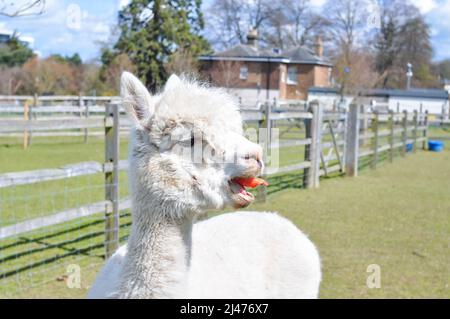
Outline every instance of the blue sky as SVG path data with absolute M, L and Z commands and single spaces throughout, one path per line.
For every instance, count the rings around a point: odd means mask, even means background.
M 111 29 L 116 22 L 118 9 L 128 0 L 104 0 L 100 1 L 86 0 L 73 1 L 65 0 L 46 0 L 46 13 L 39 16 L 31 16 L 14 18 L 0 17 L 0 32 L 17 30 L 23 36 L 33 40 L 33 48 L 43 56 L 55 53 L 69 55 L 78 52 L 84 60 L 95 59 L 99 54 L 100 42 L 107 42 L 111 37 Z M 432 42 L 435 53 L 434 60 L 450 58 L 450 5 L 450 0 L 409 0 L 418 6 L 431 26 Z M 310 0 L 317 9 L 324 5 L 325 0 Z M 205 0 L 208 4 L 210 0 Z

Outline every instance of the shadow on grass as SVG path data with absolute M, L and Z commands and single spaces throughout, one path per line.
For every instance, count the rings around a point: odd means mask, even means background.
M 63 235 L 71 234 L 77 231 L 91 227 L 98 227 L 104 223 L 104 219 L 98 219 L 79 225 L 51 233 L 47 235 L 36 237 L 21 237 L 15 242 L 6 245 L 0 246 L 0 251 L 28 244 L 37 244 L 39 247 L 8 255 L 0 259 L 0 264 L 13 260 L 16 265 L 14 269 L 10 269 L 0 274 L 0 280 L 38 267 L 47 264 L 76 255 L 82 255 L 97 258 L 105 258 L 104 254 L 92 253 L 97 249 L 104 247 L 103 239 L 98 238 L 98 243 L 83 248 L 75 247 L 66 247 L 69 245 L 78 244 L 96 238 L 104 234 L 104 230 L 98 230 L 87 233 L 72 239 L 54 243 L 47 240 Z M 286 189 L 300 189 L 304 188 L 304 175 L 303 170 L 269 177 L 268 181 L 270 184 L 266 194 L 273 194 Z M 367 156 L 359 159 L 359 169 L 364 170 L 370 167 L 373 160 L 373 156 Z M 25 265 L 20 265 L 20 258 L 33 255 L 41 257 L 37 260 Z M 45 258 L 45 252 L 53 249 L 60 249 L 67 252 Z M 389 161 L 389 155 L 387 151 L 379 154 L 378 163 L 383 163 Z M 320 177 L 326 179 L 338 177 L 344 174 L 338 171 L 327 176 Z M 120 229 L 126 230 L 131 224 L 131 221 L 120 225 Z M 120 215 L 121 219 L 132 215 L 128 212 Z M 121 242 L 127 238 L 128 234 L 118 238 Z M 394 155 L 398 157 L 400 152 Z
M 42 236 L 37 238 L 31 238 L 21 237 L 18 243 L 7 245 L 9 247 L 14 247 L 15 245 L 32 244 L 39 244 L 41 247 L 36 248 L 17 253 L 12 254 L 0 259 L 0 264 L 10 261 L 14 261 L 17 265 L 16 268 L 0 273 L 0 280 L 16 274 L 39 267 L 45 264 L 52 263 L 62 259 L 77 255 L 83 255 L 88 257 L 103 258 L 105 257 L 103 253 L 99 254 L 94 254 L 93 251 L 104 246 L 104 241 L 100 239 L 98 244 L 91 245 L 87 247 L 80 248 L 76 247 L 67 247 L 68 245 L 80 243 L 104 235 L 104 231 L 97 231 L 85 234 L 76 238 L 56 243 L 51 243 L 44 240 L 55 237 L 62 234 L 65 234 L 105 222 L 103 220 L 99 220 L 87 223 L 78 227 L 75 227 L 46 236 Z M 39 261 L 35 261 L 24 266 L 20 266 L 20 258 L 35 255 L 40 252 Z M 45 256 L 45 252 L 55 248 L 68 252 L 47 258 L 41 259 L 40 254 Z M 131 224 L 131 222 L 127 222 L 120 225 L 120 229 L 127 229 Z M 128 234 L 120 237 L 119 242 L 124 241 L 128 236 Z M 121 216 L 122 217 L 130 216 L 130 212 Z M 5 246 L 2 247 L 4 250 Z

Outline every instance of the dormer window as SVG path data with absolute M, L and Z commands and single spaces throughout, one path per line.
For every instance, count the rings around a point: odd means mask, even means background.
M 246 66 L 241 66 L 240 70 L 239 77 L 241 80 L 246 80 L 248 77 L 248 67 Z
M 297 84 L 297 67 L 293 66 L 289 66 L 288 68 L 287 77 L 287 84 L 289 84 L 293 85 Z

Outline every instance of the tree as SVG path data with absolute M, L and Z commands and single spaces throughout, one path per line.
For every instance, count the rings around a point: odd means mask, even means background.
M 360 86 L 358 78 L 365 76 L 357 70 L 362 68 L 353 57 L 360 56 L 360 48 L 364 46 L 361 35 L 365 22 L 367 2 L 358 0 L 328 0 L 325 6 L 326 10 L 326 18 L 328 21 L 328 27 L 327 31 L 331 34 L 332 44 L 332 53 L 336 68 L 337 80 L 340 86 L 341 94 L 347 93 Z M 362 40 L 356 46 L 356 44 L 358 39 Z M 356 83 L 356 87 L 352 86 Z
M 81 58 L 78 53 L 76 53 L 71 56 L 63 56 L 59 54 L 53 54 L 49 56 L 53 58 L 56 60 L 57 60 L 62 63 L 67 63 L 76 66 L 80 66 L 82 65 L 82 61 Z
M 199 66 L 197 59 L 197 56 L 193 56 L 191 52 L 183 48 L 181 48 L 175 52 L 170 56 L 168 62 L 164 65 L 165 69 L 168 74 L 178 74 L 185 73 L 194 75 L 199 76 L 198 72 Z
M 344 56 L 346 64 L 350 65 L 350 56 L 355 47 L 355 43 L 362 30 L 365 25 L 367 2 L 363 0 L 328 0 L 325 6 L 326 10 L 326 17 L 329 23 L 328 31 L 332 36 L 335 51 L 340 52 Z M 363 45 L 364 41 L 360 41 L 359 44 Z
M 204 27 L 203 17 L 200 10 L 201 0 L 134 0 L 119 12 L 119 18 L 120 36 L 114 48 L 117 53 L 126 53 L 136 67 L 138 75 L 148 88 L 153 91 L 164 83 L 167 77 L 167 72 L 164 65 L 177 50 L 184 50 L 195 56 L 208 52 L 209 48 L 207 41 L 199 33 Z M 111 60 L 111 56 L 104 52 L 104 60 Z
M 210 40 L 217 49 L 223 49 L 239 43 L 246 43 L 246 37 L 249 30 L 253 28 L 260 30 L 264 23 L 274 12 L 273 8 L 274 2 L 269 0 L 214 0 L 211 4 L 207 11 L 208 29 L 210 35 Z
M 45 8 L 45 0 L 27 0 L 29 1 L 24 0 L 20 1 L 0 0 L 0 15 L 9 17 L 13 17 L 33 15 L 39 15 L 43 13 Z
M 268 19 L 264 22 L 262 32 L 262 41 L 269 45 L 283 49 L 301 45 L 312 45 L 316 36 L 319 35 L 324 36 L 324 29 L 328 22 L 320 15 L 313 12 L 310 6 L 310 0 L 302 0 L 298 1 L 288 0 L 282 0 L 273 6 L 272 12 Z
M 312 44 L 313 40 L 317 34 L 324 34 L 323 29 L 327 22 L 323 17 L 312 10 L 310 0 L 281 0 L 277 1 L 263 0 L 214 0 L 207 11 L 208 23 L 207 27 L 210 40 L 217 49 L 224 49 L 240 43 L 244 45 L 247 41 L 247 35 L 250 29 L 258 29 L 260 43 L 264 46 L 269 46 L 284 49 L 299 45 Z
M 434 67 L 435 72 L 439 75 L 441 79 L 445 79 L 450 80 L 450 59 L 445 59 L 445 60 L 438 62 Z
M 375 69 L 375 57 L 370 53 L 363 49 L 355 49 L 351 51 L 350 56 L 351 66 L 349 72 L 345 73 L 345 68 L 349 66 L 345 56 L 343 55 L 336 56 L 334 60 L 334 69 L 333 67 L 334 77 L 341 86 L 345 79 L 345 85 L 343 93 L 353 94 L 355 95 L 365 88 L 371 88 L 375 86 L 379 80 L 379 76 Z
M 34 55 L 32 50 L 27 47 L 27 45 L 22 43 L 15 32 L 8 41 L 4 44 L 0 45 L 0 65 L 5 65 L 11 67 L 15 66 L 19 66 L 23 64 L 30 58 Z
M 55 58 L 50 57 L 43 60 L 38 59 L 36 56 L 26 62 L 23 67 L 25 73 L 23 91 L 28 93 L 47 94 L 79 94 L 79 81 L 77 81 L 73 68 L 67 63 L 62 63 Z
M 19 67 L 10 67 L 0 66 L 0 94 L 5 95 L 16 95 L 20 91 L 23 86 L 24 74 L 23 70 Z
M 376 69 L 380 76 L 379 86 L 391 88 L 404 88 L 406 80 L 406 66 L 408 62 L 413 64 L 415 77 L 413 84 L 421 86 L 429 86 L 434 84 L 436 77 L 432 75 L 430 67 L 432 55 L 432 47 L 430 41 L 430 30 L 419 10 L 414 6 L 399 0 L 385 0 L 379 2 L 380 8 L 380 28 L 375 35 L 373 43 L 373 47 L 376 53 Z
M 116 56 L 112 59 L 108 65 L 104 65 L 101 69 L 100 74 L 100 78 L 104 84 L 104 87 L 102 88 L 103 94 L 108 95 L 114 95 L 119 92 L 120 76 L 123 71 L 128 71 L 134 73 L 136 72 L 136 68 L 133 64 L 128 55 L 123 53 Z

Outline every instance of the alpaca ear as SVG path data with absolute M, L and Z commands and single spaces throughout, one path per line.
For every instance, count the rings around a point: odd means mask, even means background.
M 154 114 L 155 107 L 153 99 L 147 89 L 140 80 L 130 73 L 125 71 L 121 76 L 121 85 L 120 89 L 123 106 L 133 121 L 136 128 L 144 128 L 147 120 Z
M 167 81 L 165 85 L 164 90 L 166 92 L 171 90 L 177 87 L 181 84 L 181 80 L 180 79 L 177 75 L 173 74 L 172 74 Z

